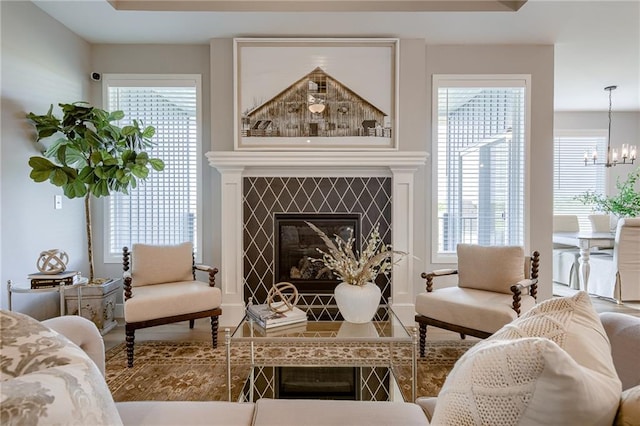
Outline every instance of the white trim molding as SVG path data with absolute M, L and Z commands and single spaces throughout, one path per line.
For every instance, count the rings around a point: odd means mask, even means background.
M 220 281 L 222 292 L 222 307 L 221 326 L 236 326 L 244 314 L 243 281 L 243 253 L 241 236 L 243 227 L 243 193 L 242 182 L 244 177 L 255 176 L 356 177 L 385 176 L 392 177 L 392 244 L 395 249 L 412 253 L 414 245 L 414 175 L 418 168 L 425 165 L 429 154 L 423 151 L 411 152 L 353 152 L 349 151 L 279 152 L 229 151 L 211 151 L 206 154 L 210 165 L 219 171 L 221 175 L 219 190 L 221 194 L 221 247 L 225 248 L 221 254 Z M 407 256 L 393 268 L 391 292 L 393 306 L 404 324 L 413 325 L 415 312 L 412 279 L 414 275 L 412 256 Z

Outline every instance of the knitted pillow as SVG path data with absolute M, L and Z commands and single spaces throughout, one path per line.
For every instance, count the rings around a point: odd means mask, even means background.
M 541 303 L 470 350 L 460 358 L 447 378 L 439 395 L 432 423 L 437 425 L 460 424 L 522 425 L 569 424 L 612 425 L 620 401 L 621 385 L 614 368 L 608 339 L 586 292 L 580 292 L 572 297 L 550 299 Z
M 193 258 L 193 245 L 189 241 L 178 245 L 168 246 L 163 246 L 139 244 L 134 244 L 132 250 L 132 268 L 133 286 L 140 286 L 183 281 L 193 281 L 193 274 L 192 270 Z
M 524 249 L 519 246 L 494 246 L 490 247 L 468 244 L 458 244 L 457 248 L 458 266 L 458 287 L 470 288 L 510 294 L 512 294 L 510 287 L 525 278 L 524 268 L 525 262 Z

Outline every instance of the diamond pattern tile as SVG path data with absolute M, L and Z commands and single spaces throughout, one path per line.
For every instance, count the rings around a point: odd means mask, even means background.
M 379 177 L 332 178 L 268 177 L 248 177 L 243 179 L 244 249 L 244 288 L 245 302 L 252 296 L 254 303 L 264 303 L 269 289 L 273 284 L 274 252 L 273 219 L 274 213 L 360 213 L 362 218 L 361 229 L 361 242 L 365 240 L 376 223 L 380 224 L 379 230 L 384 242 L 389 244 L 391 240 L 391 178 Z M 390 294 L 390 277 L 378 276 L 377 283 L 382 286 L 384 298 L 388 298 Z

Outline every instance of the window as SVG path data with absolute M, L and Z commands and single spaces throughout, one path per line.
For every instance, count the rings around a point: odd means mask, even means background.
M 525 233 L 525 163 L 527 148 L 528 132 L 529 76 L 524 76 L 434 76 L 434 152 L 433 192 L 435 196 L 433 218 L 433 262 L 454 262 L 457 243 L 469 243 L 485 245 L 524 245 Z
M 584 161 L 585 152 L 591 153 L 595 149 L 600 153 L 606 152 L 606 144 L 607 130 L 596 130 L 564 131 L 555 131 L 554 140 L 554 214 L 574 214 L 578 216 L 581 230 L 589 230 L 591 226 L 587 216 L 593 213 L 591 207 L 573 199 L 577 195 L 589 190 L 604 194 L 606 189 L 606 168 L 602 165 L 595 165 L 585 166 Z
M 155 127 L 156 133 L 153 139 L 155 145 L 150 156 L 161 158 L 165 163 L 164 171 L 150 173 L 148 178 L 128 194 L 113 194 L 105 200 L 105 262 L 121 262 L 122 247 L 136 243 L 159 244 L 175 244 L 187 241 L 193 242 L 197 261 L 201 259 L 200 248 L 201 212 L 199 172 L 201 165 L 200 145 L 201 133 L 201 80 L 199 75 L 128 75 L 104 75 L 103 97 L 107 110 L 122 110 L 126 116 L 119 125 L 124 125 L 134 119 Z

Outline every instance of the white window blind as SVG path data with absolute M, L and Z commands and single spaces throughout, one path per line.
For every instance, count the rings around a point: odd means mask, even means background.
M 199 188 L 198 173 L 200 166 L 200 80 L 199 76 L 175 76 L 159 78 L 155 76 L 136 76 L 130 79 L 105 76 L 105 99 L 109 110 L 122 110 L 126 116 L 119 125 L 124 125 L 135 119 L 155 128 L 156 132 L 153 140 L 155 144 L 149 156 L 163 159 L 166 168 L 160 172 L 151 171 L 149 177 L 128 194 L 114 194 L 107 199 L 107 219 L 105 261 L 121 261 L 122 248 L 137 243 L 168 245 L 189 241 L 193 242 L 197 261 L 200 260 L 200 239 Z
M 594 213 L 591 207 L 573 199 L 577 195 L 589 190 L 604 194 L 606 189 L 606 168 L 602 165 L 584 165 L 584 152 L 592 153 L 595 148 L 599 153 L 606 152 L 606 130 L 583 130 L 578 132 L 574 131 L 556 131 L 554 137 L 554 214 L 574 214 L 578 216 L 581 230 L 590 230 L 591 226 L 587 216 Z
M 525 154 L 527 103 L 527 79 L 491 79 L 439 78 L 434 75 L 434 93 L 437 97 L 434 110 L 437 115 L 437 127 L 434 150 L 435 154 L 434 189 L 436 196 L 435 210 L 437 222 L 434 226 L 434 261 L 451 260 L 458 243 L 469 243 L 485 245 L 524 245 Z

